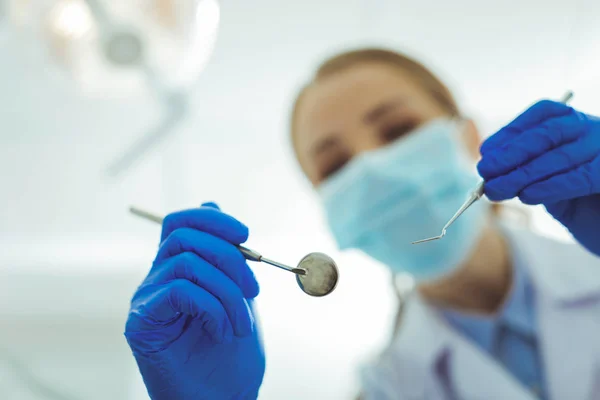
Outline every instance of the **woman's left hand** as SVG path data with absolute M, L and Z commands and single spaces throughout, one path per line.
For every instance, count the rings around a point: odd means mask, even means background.
M 491 201 L 500 201 L 517 197 L 525 204 L 543 204 L 551 215 L 565 226 L 579 243 L 595 254 L 600 256 L 600 119 L 579 112 L 561 103 L 545 100 L 535 104 L 509 124 L 487 139 L 481 146 L 482 158 L 478 165 L 479 174 L 485 179 L 485 193 Z

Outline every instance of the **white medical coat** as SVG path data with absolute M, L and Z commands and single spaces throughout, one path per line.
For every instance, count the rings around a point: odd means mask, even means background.
M 506 235 L 511 247 L 521 255 L 535 287 L 540 349 L 543 361 L 548 400 L 600 400 L 600 258 L 577 245 L 557 242 L 526 231 L 508 229 Z M 537 398 L 533 391 L 525 387 L 490 356 L 457 332 L 413 292 L 407 301 L 399 330 L 390 346 L 377 360 L 362 369 L 363 397 L 367 400 L 532 400 Z

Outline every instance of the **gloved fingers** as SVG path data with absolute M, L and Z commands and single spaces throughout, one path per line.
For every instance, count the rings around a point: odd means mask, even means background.
M 547 152 L 551 150 L 576 140 L 584 136 L 587 129 L 586 124 L 581 121 L 577 113 L 573 112 L 569 115 L 549 119 L 538 125 L 523 131 L 518 135 L 498 144 L 496 148 L 491 148 L 483 155 L 477 166 L 480 175 L 487 181 L 506 174 L 516 169 Z
M 231 279 L 222 272 L 194 253 L 190 252 L 185 252 L 168 259 L 152 270 L 145 283 L 154 284 L 164 284 L 176 279 L 185 279 L 207 291 L 220 301 L 225 310 L 236 335 L 241 336 L 246 336 L 251 334 L 253 330 L 253 322 L 248 307 L 241 290 Z
M 518 196 L 521 191 L 532 184 L 545 180 L 555 175 L 571 170 L 592 160 L 600 153 L 600 140 L 591 135 L 587 135 L 574 142 L 571 142 L 547 152 L 506 174 L 487 181 L 485 185 L 485 192 L 488 198 L 493 201 L 499 201 L 509 199 Z
M 600 188 L 597 177 L 600 169 L 595 161 L 592 161 L 567 172 L 556 175 L 540 182 L 535 183 L 527 187 L 520 193 L 519 197 L 522 202 L 526 204 L 539 204 L 543 203 L 550 204 L 589 195 Z
M 548 100 L 543 100 L 536 103 L 521 114 L 508 124 L 493 135 L 485 140 L 480 149 L 481 154 L 484 155 L 490 151 L 499 147 L 508 142 L 525 130 L 530 129 L 540 124 L 546 120 L 552 118 L 567 115 L 572 112 L 571 108 L 559 102 Z
M 190 228 L 206 232 L 234 244 L 239 244 L 245 242 L 248 237 L 248 228 L 243 224 L 232 217 L 222 212 L 212 203 L 198 208 L 181 211 L 170 214 L 165 217 L 161 236 L 161 242 L 165 240 L 172 232 L 180 228 Z
M 163 260 L 187 252 L 193 252 L 224 273 L 239 287 L 246 298 L 253 298 L 257 296 L 259 291 L 258 284 L 253 273 L 249 267 L 245 258 L 238 248 L 226 241 L 205 232 L 188 228 L 180 228 L 171 233 L 168 238 L 164 241 L 158 251 L 154 268 L 159 268 Z
M 219 206 L 216 203 L 212 202 L 206 202 L 202 204 L 201 203 L 201 207 L 210 207 L 219 210 L 221 210 Z
M 177 279 L 162 285 L 156 285 L 154 290 L 148 291 L 144 299 L 137 299 L 139 313 L 142 318 L 160 322 L 171 321 L 179 315 L 184 314 L 190 316 L 203 322 L 202 326 L 216 343 L 229 342 L 232 338 L 232 328 L 227 313 L 218 299 L 205 290 L 184 279 Z

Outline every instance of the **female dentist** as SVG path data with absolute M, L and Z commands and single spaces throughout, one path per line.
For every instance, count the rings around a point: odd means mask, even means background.
M 553 101 L 538 102 L 481 144 L 475 124 L 463 116 L 447 87 L 424 66 L 403 54 L 381 49 L 363 49 L 340 54 L 324 62 L 299 95 L 292 114 L 291 138 L 299 164 L 320 196 L 332 233 L 341 249 L 356 248 L 388 266 L 393 273 L 409 272 L 416 278 L 416 289 L 409 295 L 393 340 L 381 356 L 362 369 L 363 399 L 515 400 L 552 399 L 586 400 L 600 398 L 600 158 L 600 120 Z M 258 284 L 236 246 L 248 239 L 248 228 L 210 202 L 199 208 L 173 213 L 164 220 L 160 249 L 148 275 L 133 297 L 125 333 L 152 399 L 256 399 L 266 364 L 251 299 L 258 295 Z M 495 208 L 481 200 L 454 223 L 445 239 L 416 246 L 410 242 L 436 234 L 482 176 L 485 181 L 485 194 L 492 202 L 518 197 L 524 204 L 541 204 L 570 231 L 579 245 L 563 244 L 499 223 Z

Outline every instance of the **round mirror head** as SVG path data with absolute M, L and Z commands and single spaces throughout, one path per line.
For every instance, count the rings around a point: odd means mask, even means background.
M 138 65 L 141 63 L 143 56 L 143 49 L 144 51 L 142 40 L 138 35 L 132 32 L 121 31 L 114 33 L 110 36 L 105 44 L 105 55 L 110 62 L 116 65 L 125 67 Z
M 304 257 L 299 263 L 297 267 L 306 271 L 306 275 L 296 275 L 296 279 L 298 284 L 303 291 L 309 295 L 317 297 L 325 296 L 331 293 L 336 287 L 339 276 L 338 269 L 333 259 L 325 254 L 316 252 L 317 253 L 311 253 Z

